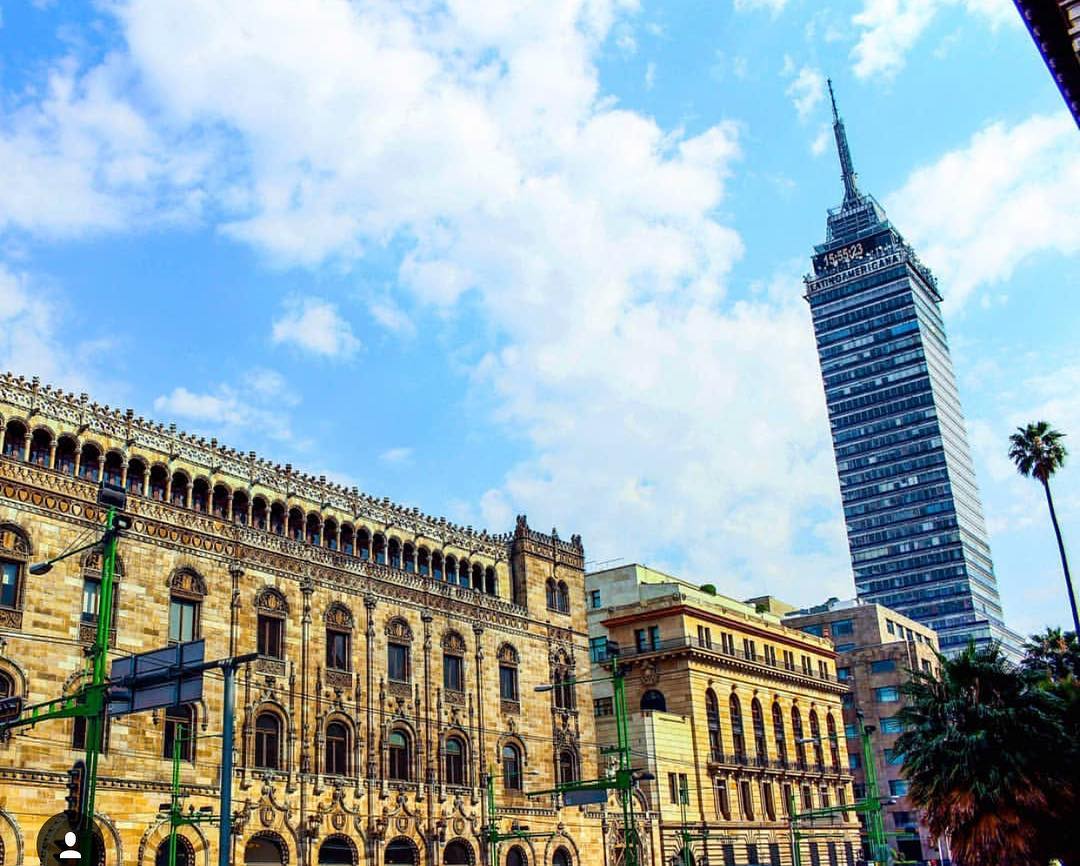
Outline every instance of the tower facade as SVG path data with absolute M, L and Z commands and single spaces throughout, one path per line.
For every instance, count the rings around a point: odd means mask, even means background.
M 844 203 L 828 213 L 826 242 L 815 247 L 812 274 L 806 277 L 806 298 L 812 311 L 858 598 L 890 607 L 936 630 L 943 652 L 956 653 L 973 640 L 979 647 L 998 640 L 1009 653 L 1019 653 L 1019 639 L 1005 626 L 941 310 L 938 283 L 872 197 L 859 190 L 844 127 L 833 100 L 834 129 L 844 182 Z

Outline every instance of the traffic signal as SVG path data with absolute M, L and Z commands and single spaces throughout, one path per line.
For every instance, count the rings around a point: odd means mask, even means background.
M 65 799 L 67 806 L 66 812 L 76 815 L 81 815 L 86 791 L 86 778 L 87 778 L 85 761 L 77 760 L 68 772 L 68 793 Z

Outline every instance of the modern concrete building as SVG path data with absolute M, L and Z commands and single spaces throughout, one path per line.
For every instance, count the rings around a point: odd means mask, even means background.
M 834 649 L 829 641 L 784 625 L 779 617 L 641 565 L 628 565 L 587 574 L 585 587 L 593 676 L 603 676 L 609 641 L 617 643 L 626 673 L 626 694 L 635 766 L 652 773 L 656 780 L 641 783 L 639 827 L 647 842 L 644 863 L 653 866 L 681 863 L 683 821 L 696 836 L 708 829 L 708 839 L 692 842 L 694 863 L 790 865 L 793 861 L 787 801 L 794 797 L 798 811 L 853 801 L 847 747 L 841 732 L 841 699 L 847 687 L 836 678 Z M 858 825 L 853 812 L 800 829 L 802 864 L 854 866 L 859 846 Z M 593 695 L 597 736 L 601 749 L 617 743 L 611 686 L 598 682 Z M 684 805 L 680 792 L 685 787 L 689 795 Z
M 906 702 L 901 688 L 910 678 L 912 671 L 935 672 L 937 667 L 938 638 L 932 629 L 881 605 L 832 599 L 823 605 L 789 613 L 782 619 L 785 624 L 809 634 L 831 640 L 837 650 L 837 677 L 850 687 L 843 699 L 843 719 L 850 765 L 855 781 L 856 798 L 864 796 L 866 778 L 860 746 L 857 712 L 862 711 L 864 723 L 875 728 L 871 739 L 880 795 L 896 797 L 897 802 L 886 809 L 885 831 L 910 834 L 908 838 L 897 836 L 895 846 L 905 859 L 923 862 L 941 858 L 943 853 L 920 820 L 918 810 L 906 799 L 907 783 L 902 774 L 902 761 L 893 748 L 901 729 L 897 714 Z
M 1080 0 L 1015 0 L 1015 4 L 1064 99 L 1076 123 L 1080 127 Z
M 806 277 L 806 292 L 815 330 L 858 598 L 888 606 L 936 630 L 944 652 L 956 653 L 972 642 L 982 647 L 996 640 L 1017 659 L 1022 641 L 1005 626 L 940 305 L 942 299 L 935 279 L 872 197 L 858 188 L 845 130 L 833 101 L 834 127 L 844 186 L 843 205 L 828 212 L 827 240 L 815 248 L 812 274 Z
M 464 866 L 488 862 L 485 829 L 491 821 L 504 833 L 516 819 L 549 836 L 503 842 L 499 866 L 582 866 L 603 860 L 601 817 L 526 795 L 597 764 L 592 712 L 588 685 L 568 686 L 545 695 L 534 688 L 586 669 L 582 540 L 535 532 L 521 516 L 509 532 L 491 535 L 281 466 L 21 378 L 0 375 L 0 696 L 20 696 L 30 705 L 77 693 L 86 678 L 83 650 L 96 630 L 102 558 L 95 551 L 60 561 L 48 576 L 31 574 L 29 565 L 78 546 L 101 532 L 105 512 L 95 502 L 101 480 L 125 487 L 131 527 L 121 535 L 112 650 L 117 657 L 203 637 L 208 660 L 255 652 L 261 657 L 240 672 L 236 690 L 236 758 L 233 778 L 221 779 L 222 680 L 209 675 L 200 701 L 111 720 L 99 769 L 97 815 L 109 866 L 159 866 L 168 860 L 168 822 L 158 812 L 170 789 L 172 744 L 179 724 L 208 736 L 183 749 L 180 774 L 185 807 L 216 809 L 223 784 L 232 786 L 235 814 L 230 862 L 238 864 L 369 864 L 373 866 Z M 45 821 L 63 810 L 68 771 L 84 752 L 85 727 L 66 719 L 45 722 L 0 741 L 0 864 L 38 863 L 35 840 Z M 179 864 L 217 863 L 217 832 L 187 825 L 180 830 Z M 488 770 L 493 771 L 496 815 L 489 813 L 485 791 Z

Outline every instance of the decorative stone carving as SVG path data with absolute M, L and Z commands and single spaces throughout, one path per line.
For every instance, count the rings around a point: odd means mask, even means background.
M 255 608 L 263 612 L 284 616 L 288 614 L 288 604 L 283 594 L 278 590 L 272 587 L 264 587 L 257 595 L 255 599 Z
M 413 639 L 413 633 L 411 628 L 406 620 L 400 617 L 394 617 L 386 624 L 385 633 L 390 639 L 398 642 L 411 643 Z
M 325 624 L 329 627 L 341 630 L 347 630 L 351 631 L 354 625 L 354 621 L 351 611 L 343 604 L 336 602 L 328 607 L 324 616 Z

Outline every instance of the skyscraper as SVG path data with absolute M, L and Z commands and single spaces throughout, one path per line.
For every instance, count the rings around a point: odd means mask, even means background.
M 996 640 L 1012 653 L 1019 652 L 1019 638 L 1005 626 L 940 307 L 941 298 L 935 278 L 893 226 L 873 197 L 859 190 L 844 127 L 833 100 L 834 129 L 844 183 L 843 205 L 828 212 L 826 242 L 815 247 L 813 273 L 805 279 L 818 348 L 858 597 L 894 609 L 936 630 L 943 652 L 955 653 L 972 641 L 981 646 Z

